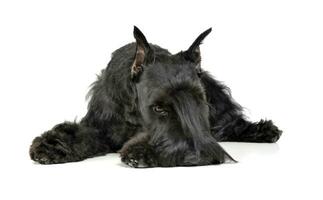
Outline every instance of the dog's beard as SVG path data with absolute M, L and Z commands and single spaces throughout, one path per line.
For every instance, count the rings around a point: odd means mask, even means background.
M 216 141 L 211 135 L 209 121 L 209 107 L 203 98 L 194 98 L 190 93 L 178 91 L 172 98 L 172 106 L 174 111 L 172 119 L 165 119 L 161 124 L 157 121 L 150 123 L 148 131 L 151 136 L 150 143 L 155 149 L 159 158 L 163 164 L 168 165 L 172 163 L 176 165 L 202 165 L 223 163 L 227 161 L 234 161 L 231 157 Z

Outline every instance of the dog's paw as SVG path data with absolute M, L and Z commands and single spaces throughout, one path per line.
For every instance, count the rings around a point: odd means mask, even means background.
M 145 162 L 141 159 L 139 161 L 134 158 L 131 158 L 131 156 L 126 156 L 122 158 L 122 162 L 123 162 L 127 165 L 131 167 L 138 168 L 144 168 L 148 167 Z
M 72 159 L 71 158 L 72 154 L 72 150 L 65 142 L 58 138 L 53 133 L 53 131 L 49 131 L 39 137 L 36 137 L 33 141 L 31 146 L 29 152 L 31 159 L 41 164 L 54 164 L 67 162 Z
M 127 146 L 120 151 L 121 161 L 130 167 L 139 168 L 156 167 L 157 165 L 157 163 L 155 161 L 153 152 L 145 145 L 136 144 L 136 145 Z
M 269 121 L 261 120 L 258 124 L 257 128 L 257 132 L 263 142 L 274 143 L 278 141 L 282 134 L 282 131 L 278 129 L 278 127 L 274 125 L 272 121 L 270 119 Z

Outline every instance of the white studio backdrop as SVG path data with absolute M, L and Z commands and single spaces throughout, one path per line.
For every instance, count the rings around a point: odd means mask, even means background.
M 167 199 L 269 199 L 278 198 L 323 199 L 319 189 L 322 184 L 322 122 L 323 15 L 322 1 L 287 1 L 283 0 L 259 1 L 135 1 L 31 1 L 1 0 L 0 5 L 0 76 L 1 166 L 0 171 L 1 199 L 65 199 L 69 198 L 78 199 Z M 108 62 L 113 51 L 125 44 L 134 41 L 132 34 L 133 25 L 137 25 L 144 33 L 149 41 L 168 49 L 173 53 L 186 49 L 201 32 L 212 26 L 213 30 L 201 46 L 202 58 L 202 67 L 231 88 L 234 99 L 244 107 L 247 115 L 254 121 L 264 118 L 271 119 L 285 132 L 278 144 L 243 144 L 227 143 L 223 145 L 240 163 L 231 165 L 185 168 L 135 170 L 121 164 L 117 155 L 110 155 L 78 163 L 44 166 L 33 163 L 28 157 L 28 148 L 33 138 L 64 120 L 79 120 L 86 112 L 86 102 L 85 97 L 90 85 Z

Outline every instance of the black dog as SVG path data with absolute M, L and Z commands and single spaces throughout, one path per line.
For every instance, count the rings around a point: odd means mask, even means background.
M 155 45 L 148 43 L 144 35 L 138 28 L 134 26 L 134 35 L 136 42 L 124 46 L 114 52 L 108 65 L 93 85 L 90 94 L 91 98 L 86 116 L 78 123 L 65 122 L 57 125 L 51 130 L 35 138 L 30 148 L 30 158 L 42 164 L 49 164 L 79 161 L 92 157 L 119 151 L 123 162 L 132 167 L 155 167 L 190 166 L 217 164 L 235 160 L 216 142 L 221 141 L 256 142 L 276 142 L 282 133 L 271 121 L 249 122 L 244 118 L 241 107 L 233 101 L 226 87 L 215 80 L 206 72 L 202 70 L 200 65 L 201 59 L 199 46 L 204 38 L 210 33 L 211 29 L 206 30 L 195 40 L 188 50 L 172 55 L 167 50 Z

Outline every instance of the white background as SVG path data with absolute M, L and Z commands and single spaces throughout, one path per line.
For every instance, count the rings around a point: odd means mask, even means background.
M 320 1 L 285 1 L 281 0 L 261 1 L 159 1 L 57 1 L 31 1 L 0 0 L 0 118 L 1 125 L 0 154 L 1 158 L 0 185 L 0 199 L 186 199 L 322 199 L 322 117 L 323 17 L 323 7 Z M 68 120 L 80 119 L 86 112 L 85 96 L 91 83 L 96 79 L 96 75 L 106 66 L 114 49 L 134 40 L 132 34 L 133 25 L 137 25 L 145 34 L 148 40 L 168 49 L 174 53 L 187 48 L 200 33 L 211 26 L 214 30 L 205 40 L 201 48 L 203 61 L 202 66 L 232 89 L 233 97 L 246 108 L 246 114 L 254 121 L 263 118 L 272 119 L 285 132 L 277 144 L 251 144 L 221 143 L 224 147 L 239 163 L 216 166 L 181 168 L 132 169 L 122 165 L 117 154 L 87 160 L 83 162 L 59 165 L 44 166 L 33 163 L 28 157 L 28 148 L 33 138 L 58 123 Z

